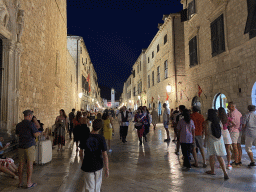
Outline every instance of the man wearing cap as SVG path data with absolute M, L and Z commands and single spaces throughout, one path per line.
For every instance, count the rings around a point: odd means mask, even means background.
M 249 105 L 248 107 L 248 111 L 249 111 L 245 116 L 243 123 L 243 129 L 245 129 L 246 136 L 245 139 L 245 148 L 248 155 L 251 161 L 251 163 L 247 166 L 251 167 L 252 166 L 256 166 L 253 156 L 253 153 L 251 149 L 252 145 L 256 140 L 256 121 L 255 106 L 253 105 Z
M 35 137 L 39 137 L 40 133 L 33 122 L 31 122 L 31 121 L 33 117 L 33 111 L 29 110 L 26 110 L 23 112 L 24 116 L 24 120 L 16 125 L 16 134 L 18 135 L 19 139 L 18 155 L 19 157 L 19 169 L 18 167 L 19 175 L 19 187 L 22 187 L 23 183 L 23 167 L 27 159 L 27 188 L 31 188 L 36 186 L 37 184 L 31 181 L 33 169 L 33 163 L 35 159 Z

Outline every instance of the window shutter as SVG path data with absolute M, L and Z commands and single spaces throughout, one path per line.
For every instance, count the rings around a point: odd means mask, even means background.
M 180 11 L 181 17 L 181 22 L 187 21 L 188 19 L 188 9 L 185 9 Z
M 193 40 L 192 38 L 189 42 L 189 49 L 190 63 L 190 67 L 194 66 L 193 65 Z
M 254 15 L 255 17 L 256 7 L 256 1 L 254 0 L 247 0 L 248 13 L 247 20 L 244 33 L 245 34 L 249 32 L 256 27 L 255 24 L 256 21 Z
M 219 31 L 219 47 L 220 45 L 219 49 L 219 53 L 224 52 L 225 50 L 225 41 L 224 30 L 224 26 L 223 15 L 221 15 L 218 20 L 218 23 L 219 27 L 218 25 Z
M 191 19 L 193 15 L 194 13 L 195 15 L 195 0 L 194 0 L 188 4 L 188 19 Z
M 218 47 L 217 31 L 217 23 L 215 20 L 212 24 L 211 22 L 211 34 L 212 50 L 212 56 L 214 56 L 218 54 L 218 49 L 219 45 Z
M 197 51 L 197 37 L 196 35 L 193 39 L 193 65 L 194 65 L 198 64 Z

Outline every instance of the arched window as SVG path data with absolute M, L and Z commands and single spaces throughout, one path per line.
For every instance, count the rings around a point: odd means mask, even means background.
M 252 94 L 251 95 L 252 101 L 252 105 L 256 105 L 256 82 L 255 82 L 252 89 Z
M 224 94 L 220 93 L 218 93 L 215 97 L 214 101 L 214 105 L 213 108 L 217 110 L 219 107 L 222 107 L 227 110 L 227 107 L 228 103 L 227 98 Z

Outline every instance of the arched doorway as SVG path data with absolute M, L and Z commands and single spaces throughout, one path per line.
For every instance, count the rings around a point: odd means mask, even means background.
M 213 108 L 217 110 L 219 107 L 222 107 L 227 111 L 228 102 L 227 98 L 224 94 L 220 93 L 218 93 L 215 97 L 214 99 Z
M 198 107 L 200 114 L 201 112 L 201 103 L 199 97 L 195 96 L 192 100 L 192 108 L 194 106 Z
M 255 82 L 252 89 L 251 97 L 252 101 L 252 105 L 256 105 L 256 82 Z

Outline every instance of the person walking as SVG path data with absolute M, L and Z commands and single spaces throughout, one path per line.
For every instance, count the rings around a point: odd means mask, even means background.
M 89 126 L 88 128 L 89 119 L 87 117 L 87 112 L 83 111 L 82 113 L 82 117 L 80 119 L 80 123 L 81 123 L 80 127 L 79 136 L 80 139 L 78 140 L 81 142 L 89 137 L 90 131 Z
M 120 130 L 122 141 L 123 143 L 127 142 L 126 138 L 127 136 L 129 123 L 130 119 L 130 115 L 128 111 L 127 112 L 125 105 L 124 107 L 123 105 L 122 110 L 119 115 L 119 119 L 118 117 L 120 125 Z
M 194 106 L 193 105 L 192 110 L 191 119 L 193 120 L 195 127 L 195 142 L 193 146 L 193 154 L 192 152 L 195 161 L 195 165 L 194 163 L 193 166 L 198 167 L 198 162 L 197 157 L 196 148 L 199 148 L 200 151 L 203 159 L 203 166 L 204 168 L 207 167 L 206 163 L 204 150 L 203 143 L 203 137 L 202 139 L 203 131 L 203 124 L 205 120 L 204 119 L 203 115 L 200 114 L 199 111 L 198 107 Z
M 109 177 L 108 157 L 107 152 L 107 146 L 104 137 L 98 134 L 99 129 L 103 128 L 102 120 L 98 119 L 94 120 L 92 125 L 93 129 L 88 137 L 85 142 L 81 142 L 80 146 L 79 146 L 81 149 L 79 154 L 82 162 L 81 170 L 84 171 L 85 181 L 85 185 L 86 191 L 91 192 L 100 192 L 102 181 L 103 164 L 104 166 L 105 164 L 105 177 Z
M 245 116 L 243 123 L 243 129 L 245 129 L 245 148 L 248 155 L 251 161 L 248 167 L 256 166 L 254 159 L 252 150 L 251 148 L 253 144 L 256 140 L 256 121 L 255 106 L 253 105 L 249 105 L 248 107 L 248 111 L 249 111 Z
M 195 143 L 195 126 L 193 121 L 190 116 L 190 112 L 188 110 L 184 110 L 183 113 L 184 117 L 185 118 L 180 120 L 177 126 L 178 133 L 181 146 L 182 152 L 184 158 L 183 165 L 185 168 L 189 169 L 191 168 L 190 159 L 190 154 L 192 151 L 192 144 Z
M 81 127 L 81 118 L 82 114 L 79 110 L 76 115 L 75 119 L 73 119 L 73 124 L 74 128 L 73 129 L 74 138 L 74 142 L 76 142 L 76 151 L 78 151 L 78 142 L 80 141 Z
M 150 121 L 151 118 L 148 110 L 146 106 L 143 106 L 142 108 L 142 112 L 145 117 L 144 116 L 143 121 L 144 129 L 143 136 L 145 140 L 146 143 L 147 141 L 147 134 L 149 133 Z
M 204 124 L 205 134 L 205 138 L 206 142 L 207 150 L 210 160 L 210 164 L 211 170 L 207 171 L 206 172 L 206 173 L 211 175 L 215 175 L 215 157 L 216 155 L 224 174 L 224 179 L 229 179 L 226 169 L 224 160 L 223 160 L 222 156 L 225 156 L 226 154 L 224 142 L 222 134 L 221 135 L 222 124 L 217 115 L 216 111 L 213 109 L 209 109 L 208 112 L 208 117 Z
M 109 152 L 111 153 L 112 151 L 111 147 L 112 133 L 114 133 L 113 125 L 112 120 L 107 113 L 104 113 L 102 117 L 103 123 L 104 124 L 103 131 L 105 140 L 107 140 Z
M 73 110 L 69 113 L 69 138 L 71 139 L 72 138 L 73 130 L 73 120 L 75 117 L 75 109 L 71 109 Z
M 134 122 L 135 120 L 135 128 L 137 129 L 137 133 L 140 143 L 140 147 L 142 144 L 142 139 L 145 129 L 145 127 L 143 123 L 145 116 L 143 113 L 143 111 L 142 107 L 139 107 L 136 114 L 135 115 Z
M 60 115 L 58 116 L 57 117 L 55 121 L 56 127 L 55 144 L 58 144 L 58 151 L 63 150 L 63 146 L 65 146 L 65 133 L 67 132 L 65 132 L 67 125 L 67 117 L 64 110 L 62 109 L 59 111 Z
M 237 168 L 241 166 L 242 165 L 241 160 L 242 156 L 241 139 L 241 134 L 243 133 L 239 131 L 241 131 L 240 128 L 242 114 L 235 108 L 235 106 L 233 102 L 229 102 L 228 104 L 228 108 L 230 111 L 230 113 L 228 115 L 232 120 L 234 122 L 235 126 L 233 126 L 229 129 L 232 142 L 233 152 L 234 152 L 235 160 L 232 164 L 233 167 L 237 167 Z
M 164 142 L 168 142 L 170 141 L 169 128 L 168 130 L 169 125 L 170 115 L 170 111 L 167 107 L 167 105 L 165 102 L 163 105 L 164 110 L 163 115 L 163 124 L 166 131 L 167 137 L 168 138 L 164 140 Z
M 154 106 L 153 109 L 151 113 L 152 118 L 152 122 L 154 130 L 156 129 L 156 125 L 158 122 L 158 114 Z
M 176 123 L 178 126 L 179 121 L 184 118 L 183 113 L 183 111 L 187 108 L 183 105 L 180 105 L 179 108 L 179 112 L 181 112 L 177 115 L 176 116 Z M 176 130 L 177 140 L 175 154 L 178 155 L 179 155 L 180 146 L 179 135 L 178 131 L 176 127 L 174 127 L 175 132 Z
M 31 181 L 33 169 L 33 163 L 35 159 L 35 146 L 36 142 L 35 141 L 35 137 L 37 137 L 42 134 L 40 134 L 40 133 L 33 122 L 31 122 L 33 115 L 33 111 L 29 110 L 26 110 L 23 112 L 24 116 L 24 120 L 16 125 L 16 134 L 18 135 L 19 141 L 18 151 L 19 163 L 18 171 L 19 173 L 19 183 L 18 187 L 22 187 L 23 183 L 23 168 L 26 161 L 27 163 L 27 188 L 31 188 L 36 186 L 38 184 Z
M 223 126 L 223 128 L 222 133 L 226 150 L 227 156 L 227 169 L 230 170 L 232 169 L 231 160 L 231 148 L 232 142 L 228 128 L 235 125 L 230 117 L 228 117 L 224 108 L 222 107 L 221 106 L 218 110 L 218 116 L 220 119 Z
M 178 107 L 175 107 L 177 108 L 173 111 L 171 119 L 172 119 L 172 126 L 174 130 L 174 139 L 171 141 L 176 142 L 177 140 L 177 131 L 176 127 L 177 129 L 177 124 L 176 119 L 177 117 L 180 113 L 178 109 Z

